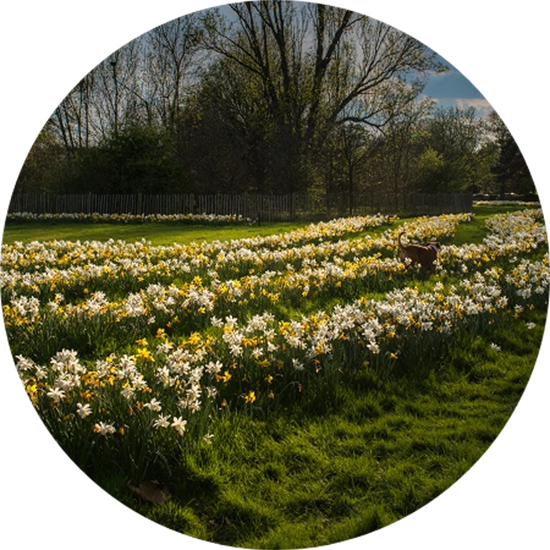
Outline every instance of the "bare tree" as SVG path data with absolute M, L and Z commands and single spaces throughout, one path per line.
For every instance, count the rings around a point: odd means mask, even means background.
M 429 70 L 438 68 L 434 54 L 413 38 L 385 24 L 354 12 L 317 4 L 286 2 L 282 0 L 267 0 L 230 5 L 235 17 L 235 23 L 213 18 L 207 19 L 210 49 L 245 68 L 261 85 L 263 96 L 275 118 L 282 125 L 288 126 L 308 144 L 320 133 L 325 135 L 334 124 L 350 121 L 381 127 L 394 115 L 387 108 L 392 105 L 394 113 L 417 97 L 423 85 L 422 77 Z
M 143 77 L 147 84 L 146 92 L 156 116 L 162 125 L 169 130 L 174 130 L 178 116 L 181 111 L 183 101 L 196 73 L 192 70 L 196 67 L 197 57 L 201 50 L 200 46 L 201 28 L 198 16 L 194 14 L 190 14 L 171 21 L 154 29 L 144 37 L 144 43 L 146 50 Z
M 391 191 L 393 197 L 395 211 L 399 210 L 399 196 L 411 191 L 420 145 L 418 137 L 422 121 L 426 119 L 433 110 L 433 101 L 427 98 L 422 101 L 409 103 L 400 109 L 399 114 L 393 117 L 383 129 L 383 147 L 379 150 L 382 158 L 379 176 L 379 180 L 385 182 L 385 188 Z

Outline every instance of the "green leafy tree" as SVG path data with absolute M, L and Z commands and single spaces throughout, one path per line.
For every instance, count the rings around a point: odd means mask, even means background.
M 62 175 L 67 175 L 67 171 L 70 170 L 69 162 L 66 155 L 66 151 L 64 147 L 58 140 L 52 127 L 51 123 L 47 123 L 38 136 L 28 154 L 17 180 L 15 189 L 15 193 L 54 192 L 59 191 L 59 187 Z
M 455 192 L 473 190 L 487 177 L 488 166 L 485 157 L 490 152 L 485 146 L 486 134 L 484 121 L 477 116 L 473 108 L 462 109 L 455 107 L 438 109 L 432 116 L 425 119 L 423 132 L 424 140 L 424 152 L 420 158 L 416 187 L 420 190 L 427 192 Z
M 536 194 L 536 188 L 524 158 L 514 138 L 505 124 L 497 113 L 493 112 L 489 117 L 489 128 L 491 132 L 498 149 L 498 156 L 493 166 L 493 171 L 496 181 L 499 194 L 503 199 L 506 193 L 529 194 Z
M 80 192 L 115 193 L 145 193 L 156 194 L 170 192 L 185 192 L 186 175 L 177 160 L 174 139 L 168 132 L 147 126 L 133 126 L 125 129 L 98 146 L 80 149 L 76 155 L 74 181 Z
M 457 174 L 454 172 L 455 168 L 452 163 L 446 161 L 443 154 L 429 147 L 422 153 L 419 159 L 418 166 L 418 183 L 417 190 L 421 192 L 434 193 L 448 191 L 452 190 L 451 184 L 457 181 Z

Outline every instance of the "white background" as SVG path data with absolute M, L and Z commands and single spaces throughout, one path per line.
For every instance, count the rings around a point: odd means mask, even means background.
M 496 11 L 495 15 L 544 15 L 548 10 L 548 2 L 529 2 L 529 4 L 522 2 L 506 2 L 502 0 L 494 0 L 481 2 L 472 0 L 464 0 L 460 2 L 391 2 L 387 0 L 382 1 L 378 0 L 368 1 L 368 11 L 369 15 L 390 15 L 394 14 L 413 15 L 433 15 L 437 14 L 446 15 L 486 15 Z M 543 13 L 536 14 L 536 11 L 542 11 Z M 528 13 L 520 14 L 524 10 Z M 506 11 L 510 11 L 513 13 L 507 14 Z M 466 14 L 462 13 L 464 10 Z

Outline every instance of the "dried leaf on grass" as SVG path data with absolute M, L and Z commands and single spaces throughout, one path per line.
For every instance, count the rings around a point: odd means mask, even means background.
M 145 481 L 136 486 L 134 486 L 128 483 L 128 488 L 132 493 L 143 501 L 155 504 L 159 504 L 168 501 L 170 498 L 170 494 L 166 487 L 163 487 L 156 479 L 151 481 Z

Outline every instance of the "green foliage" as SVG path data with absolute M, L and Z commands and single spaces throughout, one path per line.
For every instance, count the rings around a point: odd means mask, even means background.
M 418 182 L 419 190 L 423 192 L 443 192 L 448 190 L 447 188 L 452 180 L 451 175 L 451 166 L 445 162 L 443 155 L 431 148 L 424 151 L 419 160 L 418 171 L 419 169 Z
M 535 186 L 524 158 L 516 142 L 507 127 L 497 113 L 493 113 L 490 117 L 489 125 L 498 146 L 498 157 L 492 168 L 498 188 L 499 193 L 503 199 L 506 193 L 536 193 Z
M 41 131 L 28 154 L 17 181 L 17 191 L 22 193 L 43 192 L 55 192 L 59 190 L 60 181 L 64 178 L 70 176 L 70 167 L 66 151 L 59 142 L 50 124 L 47 124 Z
M 74 174 L 70 182 L 66 183 L 66 191 L 77 188 L 79 192 L 110 193 L 148 193 L 153 194 L 169 192 L 185 192 L 185 175 L 175 156 L 175 143 L 172 135 L 166 131 L 146 126 L 132 126 L 114 135 L 102 144 L 92 147 L 77 149 L 73 163 Z

